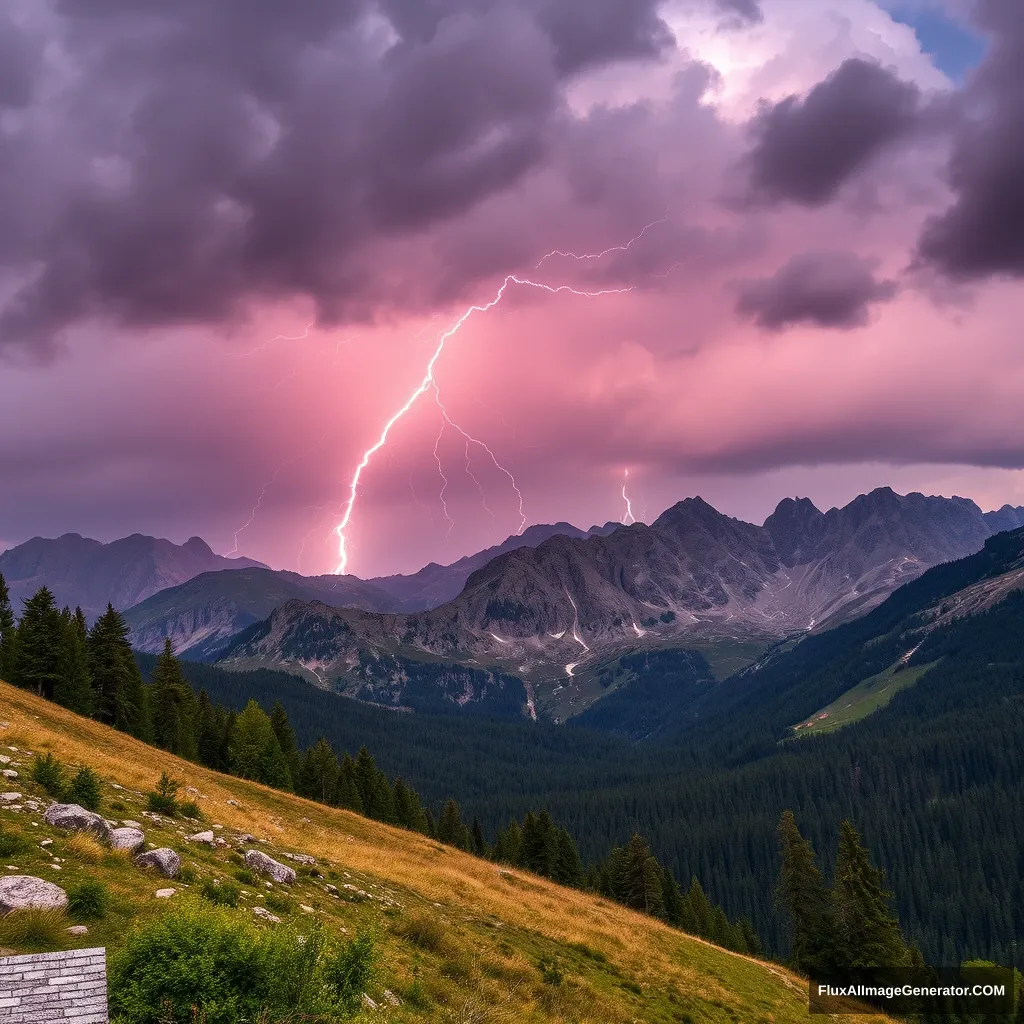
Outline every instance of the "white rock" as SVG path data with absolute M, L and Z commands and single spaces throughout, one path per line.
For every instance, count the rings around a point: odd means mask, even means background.
M 47 808 L 44 814 L 44 818 L 49 825 L 71 831 L 86 831 L 109 843 L 112 830 L 105 820 L 99 815 L 76 804 L 64 804 L 56 803 Z
M 215 844 L 215 837 L 212 831 L 207 830 L 188 836 L 188 841 L 195 843 L 201 843 L 211 845 Z
M 133 828 L 141 830 L 143 826 L 142 824 L 136 821 L 128 819 L 122 819 L 121 823 L 123 827 Z
M 181 863 L 179 855 L 174 851 L 168 848 L 159 848 L 138 855 L 135 859 L 135 864 L 140 867 L 154 867 L 168 878 L 177 878 L 180 872 Z
M 245 852 L 244 858 L 246 866 L 276 882 L 290 884 L 295 881 L 296 875 L 294 869 L 280 863 L 261 851 L 251 849 Z
M 130 827 L 120 827 L 113 830 L 111 836 L 111 845 L 113 849 L 122 849 L 134 853 L 142 847 L 145 841 L 144 833 L 140 828 Z
M 53 844 L 53 840 L 48 838 L 41 841 L 39 845 L 44 848 L 45 848 Z
M 88 934 L 89 930 L 87 926 L 79 924 L 71 926 L 66 929 L 67 933 L 75 936 Z
M 10 779 L 17 778 L 19 773 L 15 769 L 3 769 L 2 774 L 3 776 Z
M 280 923 L 281 919 L 273 914 L 265 908 L 260 906 L 252 908 L 253 914 L 263 920 L 273 923 Z
M 304 912 L 309 913 L 313 913 L 315 912 L 313 907 L 304 904 L 300 904 L 300 909 Z
M 29 908 L 48 909 L 65 909 L 69 903 L 66 892 L 57 885 L 32 876 L 12 875 L 0 879 L 0 917 L 14 910 Z
M 397 1007 L 402 1005 L 402 1000 L 389 989 L 385 989 L 383 993 L 384 999 L 392 1006 Z
M 111 783 L 111 787 L 116 790 L 121 791 L 124 789 L 121 785 L 115 783 Z
M 176 891 L 174 888 L 163 888 L 155 891 L 155 897 L 163 899 L 172 897 Z
M 6 792 L 1 794 L 0 795 L 0 802 L 6 803 L 14 803 L 20 801 L 22 798 L 22 794 L 17 792 Z
M 283 856 L 295 862 L 306 865 L 316 865 L 316 859 L 310 855 L 285 853 Z
M 367 993 L 363 993 L 361 998 L 364 1007 L 372 1011 L 378 1010 L 378 1005 Z
M 0 764 L 10 764 L 12 759 L 6 755 L 0 755 Z

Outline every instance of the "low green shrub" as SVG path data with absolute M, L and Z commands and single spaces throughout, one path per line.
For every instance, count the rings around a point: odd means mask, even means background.
M 109 906 L 109 893 L 106 886 L 98 880 L 87 878 L 68 889 L 68 910 L 75 917 L 79 919 L 96 919 L 104 917 Z
M 63 765 L 53 756 L 52 752 L 48 752 L 44 755 L 36 755 L 33 762 L 32 771 L 32 778 L 38 784 L 51 796 L 59 800 L 63 798 L 65 786 L 64 771 Z
M 179 810 L 176 794 L 181 784 L 177 781 L 171 779 L 167 774 L 163 772 L 155 790 L 147 793 L 147 807 L 151 812 L 163 814 L 170 817 L 177 817 Z
M 0 947 L 12 947 L 21 952 L 47 951 L 62 945 L 65 938 L 64 930 L 67 925 L 67 917 L 62 909 L 16 909 L 0 919 Z
M 396 928 L 396 932 L 407 941 L 423 949 L 436 953 L 441 953 L 447 950 L 449 943 L 444 925 L 436 916 L 424 913 L 417 913 L 400 922 Z
M 217 881 L 207 878 L 201 883 L 200 892 L 203 898 L 217 905 L 227 907 L 237 907 L 241 890 L 238 885 L 230 881 Z
M 254 873 L 250 870 L 246 868 L 240 868 L 233 873 L 236 880 L 245 885 L 251 886 L 255 886 L 258 881 Z
M 6 829 L 0 823 L 0 858 L 8 858 L 23 850 L 27 845 L 21 835 Z
M 271 891 L 266 893 L 265 902 L 267 909 L 276 914 L 290 914 L 294 908 L 294 903 L 288 896 Z
M 202 819 L 202 813 L 196 800 L 188 800 L 178 804 L 177 810 L 179 815 L 185 818 L 197 820 Z
M 372 972 L 375 954 L 373 939 L 363 935 L 344 945 L 334 945 L 319 925 L 306 921 L 303 936 L 285 924 L 269 930 L 258 927 L 244 914 L 183 898 L 174 912 L 137 924 L 110 957 L 109 996 L 111 1015 L 124 1024 L 233 1024 L 245 1020 L 276 1024 L 306 1019 L 335 1019 L 353 1015 Z
M 98 811 L 101 803 L 100 780 L 96 773 L 89 767 L 82 767 L 65 790 L 65 797 L 69 802 L 78 804 L 84 808 L 94 811 Z

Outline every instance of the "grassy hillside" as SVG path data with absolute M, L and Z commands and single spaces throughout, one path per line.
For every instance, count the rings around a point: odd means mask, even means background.
M 805 982 L 779 967 L 727 952 L 616 905 L 443 847 L 432 840 L 216 773 L 178 759 L 5 684 L 0 686 L 0 749 L 20 775 L 6 780 L 6 787 L 42 801 L 43 793 L 31 780 L 31 754 L 51 751 L 68 765 L 90 765 L 103 779 L 101 812 L 108 818 L 143 821 L 149 844 L 170 846 L 181 853 L 190 885 L 142 872 L 125 858 L 98 851 L 45 824 L 41 812 L 0 810 L 4 836 L 19 836 L 4 866 L 7 873 L 35 874 L 70 889 L 87 877 L 101 880 L 110 890 L 111 904 L 105 918 L 88 921 L 89 934 L 70 937 L 60 928 L 51 941 L 26 939 L 0 921 L 0 944 L 12 949 L 105 945 L 115 951 L 128 929 L 189 900 L 211 879 L 231 881 L 237 869 L 238 832 L 268 841 L 260 847 L 280 859 L 286 851 L 315 855 L 319 877 L 301 869 L 295 886 L 241 885 L 238 915 L 262 903 L 286 920 L 278 928 L 316 916 L 334 933 L 371 931 L 378 939 L 379 962 L 368 993 L 382 1008 L 362 1011 L 366 1019 L 463 1021 L 668 1022 L 787 1022 L 807 1019 Z M 144 818 L 144 797 L 164 771 L 197 791 L 203 822 Z M 184 836 L 211 827 L 228 842 L 218 849 L 189 843 Z M 155 890 L 174 886 L 171 899 L 155 899 Z M 397 996 L 401 1006 L 386 1001 L 385 988 Z

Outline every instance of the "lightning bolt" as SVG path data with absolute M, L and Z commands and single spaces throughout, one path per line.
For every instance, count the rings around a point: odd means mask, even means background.
M 258 352 L 263 350 L 275 342 L 280 341 L 296 341 L 303 340 L 309 337 L 309 332 L 315 325 L 315 321 L 311 321 L 306 327 L 302 335 L 296 336 L 289 336 L 280 334 L 266 340 L 262 343 L 249 351 L 233 354 L 239 358 L 243 358 L 251 356 Z
M 347 571 L 348 557 L 348 545 L 347 530 L 350 525 L 358 494 L 359 483 L 375 454 L 387 444 L 391 430 L 412 408 L 420 397 L 432 388 L 436 389 L 435 368 L 447 341 L 456 334 L 473 314 L 487 312 L 502 300 L 511 284 L 534 288 L 551 294 L 568 293 L 588 298 L 633 291 L 633 287 L 584 291 L 565 285 L 554 286 L 509 274 L 504 279 L 493 298 L 487 303 L 471 306 L 445 331 L 440 334 L 433 353 L 428 361 L 423 378 L 399 409 L 387 420 L 376 441 L 365 450 L 350 480 L 348 497 L 340 520 L 334 530 L 338 543 L 338 560 L 335 573 L 342 576 Z
M 442 480 L 442 485 L 439 495 L 439 500 L 442 506 L 444 515 L 449 525 L 446 537 L 446 541 L 450 538 L 451 532 L 454 526 L 454 521 L 451 517 L 444 495 L 448 485 L 448 479 L 444 474 L 439 452 L 439 447 L 444 431 L 446 424 L 446 420 L 442 417 L 441 424 L 434 448 L 434 455 L 437 465 L 439 474 Z
M 319 447 L 334 430 L 333 425 L 306 451 L 279 465 L 272 475 L 264 484 L 251 511 L 249 518 L 246 523 L 233 533 L 233 548 L 228 553 L 229 557 L 238 553 L 239 537 L 254 521 L 261 505 L 263 499 L 269 489 L 283 470 L 310 455 Z
M 629 525 L 637 522 L 632 511 L 631 501 L 627 493 L 627 484 L 629 471 L 627 466 L 625 470 L 621 494 L 626 506 L 626 511 L 624 516 L 621 521 L 625 525 Z
M 668 222 L 667 215 L 646 225 L 639 233 L 624 244 L 610 247 L 598 253 L 580 254 L 559 250 L 553 250 L 542 257 L 535 266 L 535 270 L 540 268 L 543 263 L 554 256 L 559 256 L 577 261 L 584 261 L 597 260 L 614 252 L 623 252 L 627 251 L 646 234 L 648 230 L 659 224 L 664 224 Z

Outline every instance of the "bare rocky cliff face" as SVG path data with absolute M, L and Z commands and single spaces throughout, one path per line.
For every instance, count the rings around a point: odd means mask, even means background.
M 348 691 L 383 662 L 393 658 L 396 687 L 402 680 L 401 659 L 444 659 L 477 666 L 496 666 L 520 676 L 530 685 L 570 680 L 614 653 L 645 646 L 703 644 L 720 640 L 771 641 L 867 612 L 900 585 L 931 566 L 976 552 L 994 530 L 977 505 L 967 499 L 900 495 L 884 487 L 823 514 L 806 499 L 785 499 L 761 527 L 724 516 L 698 497 L 684 500 L 666 511 L 652 524 L 621 527 L 605 536 L 554 536 L 537 546 L 507 551 L 470 574 L 459 597 L 435 609 L 412 614 L 382 614 L 293 601 L 237 638 L 220 661 L 227 667 L 275 667 L 299 671 L 322 684 Z

